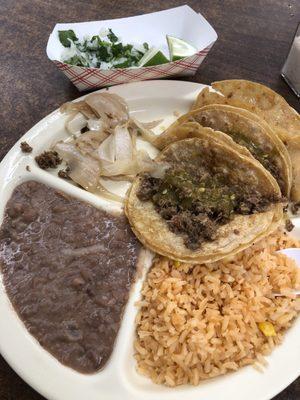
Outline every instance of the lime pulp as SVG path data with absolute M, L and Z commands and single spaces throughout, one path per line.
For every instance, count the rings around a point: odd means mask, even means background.
M 197 49 L 193 46 L 181 39 L 168 35 L 166 35 L 166 37 L 169 49 L 170 57 L 170 61 L 174 61 L 188 57 L 194 55 L 197 51 Z

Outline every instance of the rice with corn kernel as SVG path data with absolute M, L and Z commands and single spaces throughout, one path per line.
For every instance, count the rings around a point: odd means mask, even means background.
M 282 342 L 284 332 L 289 328 L 300 310 L 300 299 L 292 298 L 291 289 L 299 287 L 300 283 L 299 269 L 295 266 L 294 262 L 282 254 L 275 253 L 276 250 L 289 247 L 300 247 L 300 242 L 289 237 L 281 229 L 270 236 L 231 258 L 210 264 L 193 266 L 172 261 L 162 257 L 156 258 L 144 284 L 137 319 L 135 350 L 138 371 L 149 377 L 156 383 L 172 386 L 189 383 L 196 385 L 202 380 L 224 374 L 249 364 L 262 365 L 266 364 L 264 356 L 271 352 L 274 346 Z M 283 292 L 288 297 L 274 297 L 273 293 Z

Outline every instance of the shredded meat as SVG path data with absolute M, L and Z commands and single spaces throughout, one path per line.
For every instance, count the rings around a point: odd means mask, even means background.
M 260 193 L 256 192 L 252 193 L 248 193 L 250 194 L 245 193 L 241 196 L 241 200 L 238 204 L 235 210 L 237 214 L 247 215 L 266 211 L 270 204 L 270 202 L 273 202 L 272 199 L 269 199 L 262 197 Z
M 56 168 L 60 163 L 61 165 L 62 160 L 56 151 L 46 151 L 44 152 L 38 156 L 35 157 L 35 159 L 40 168 L 43 169 Z
M 21 147 L 21 151 L 24 153 L 31 153 L 33 149 L 28 143 L 24 141 L 25 142 L 21 142 L 20 147 Z
M 204 240 L 214 240 L 216 236 L 216 230 L 214 226 L 214 223 L 207 215 L 203 214 L 194 215 L 186 211 L 178 214 L 173 215 L 170 221 L 168 221 L 169 225 L 171 231 L 177 234 L 181 234 L 183 232 L 188 232 L 188 235 L 185 241 L 185 245 L 192 250 L 196 250 L 199 246 Z
M 139 192 L 139 199 L 142 201 L 148 201 L 152 199 L 152 197 L 157 191 L 159 187 L 160 180 L 151 176 L 147 174 L 142 180 Z
M 58 175 L 59 177 L 64 179 L 69 180 L 71 179 L 69 175 L 70 171 L 70 167 L 66 167 L 66 169 L 64 170 L 62 169 L 58 171 Z

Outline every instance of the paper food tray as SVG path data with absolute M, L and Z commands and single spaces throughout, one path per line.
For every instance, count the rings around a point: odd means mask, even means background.
M 197 13 L 188 6 L 186 5 L 166 10 L 132 17 L 117 19 L 75 23 L 62 23 L 56 24 L 49 38 L 47 46 L 47 56 L 72 82 L 80 91 L 92 89 L 129 82 L 168 77 L 194 75 L 200 65 L 217 39 L 217 35 L 215 31 L 202 15 Z M 110 28 L 121 38 L 123 43 L 139 43 L 148 42 L 150 46 L 154 46 L 160 48 L 164 54 L 168 56 L 168 50 L 166 38 L 167 34 L 183 39 L 197 48 L 197 54 L 177 61 L 155 66 L 134 68 L 113 69 L 107 70 L 96 68 L 74 66 L 61 62 L 61 56 L 64 49 L 58 38 L 58 31 L 72 29 L 80 39 L 86 35 L 97 35 L 102 28 Z

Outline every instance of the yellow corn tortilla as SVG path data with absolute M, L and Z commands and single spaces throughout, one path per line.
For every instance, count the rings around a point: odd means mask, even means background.
M 242 145 L 248 142 L 254 145 L 260 154 L 269 155 L 269 159 L 272 163 L 273 173 L 277 178 L 281 189 L 284 196 L 289 197 L 292 181 L 292 169 L 291 160 L 288 152 L 283 143 L 267 124 L 256 115 L 246 110 L 226 105 L 218 104 L 212 104 L 192 111 L 182 116 L 176 121 L 162 134 L 156 140 L 156 146 L 161 149 L 170 143 L 176 141 L 179 131 L 182 136 L 182 131 L 178 130 L 179 126 L 190 121 L 198 123 L 202 126 L 208 128 L 222 132 L 231 137 Z M 252 155 L 258 158 L 259 161 L 264 162 L 264 158 L 259 159 L 252 148 Z M 222 139 L 229 141 L 223 134 Z M 193 136 L 191 131 L 189 137 Z M 241 152 L 241 147 L 246 147 L 239 146 Z
M 264 120 L 279 137 L 287 147 L 288 152 L 290 152 L 288 142 L 292 140 L 300 135 L 300 115 L 287 103 L 283 97 L 267 87 L 261 84 L 244 80 L 225 80 L 212 83 L 212 88 L 205 88 L 199 94 L 192 108 L 195 109 L 211 104 L 227 104 L 236 107 L 245 109 L 256 114 Z M 295 176 L 300 161 L 300 157 L 293 152 L 290 156 L 292 163 L 292 169 L 293 181 L 291 190 L 293 202 L 300 202 L 300 194 L 298 189 L 295 185 L 296 180 Z
M 286 102 L 284 98 L 269 88 L 261 84 L 245 80 L 225 80 L 212 83 L 212 87 L 216 92 L 212 92 L 210 88 L 206 88 L 200 92 L 197 99 L 194 104 L 192 109 L 199 108 L 211 104 L 226 104 L 245 109 L 256 114 L 268 123 L 271 127 L 279 136 L 283 141 L 288 137 L 300 134 L 300 115 Z
M 135 234 L 144 245 L 153 251 L 173 259 L 190 263 L 202 263 L 215 261 L 234 254 L 248 247 L 253 243 L 275 230 L 281 222 L 283 217 L 283 209 L 282 204 L 272 204 L 268 211 L 251 215 L 237 215 L 228 224 L 220 226 L 216 240 L 202 243 L 200 249 L 192 250 L 185 246 L 183 237 L 170 231 L 166 222 L 156 211 L 152 202 L 148 201 L 143 202 L 138 199 L 137 195 L 143 176 L 138 176 L 133 183 L 128 193 L 125 203 L 125 212 Z M 201 130 L 195 138 L 180 140 L 169 145 L 160 153 L 156 160 L 165 162 L 176 157 L 187 157 L 186 160 L 190 159 L 188 154 L 203 154 L 210 149 L 214 148 L 214 153 L 218 158 L 220 165 L 226 169 L 228 174 L 233 174 L 234 178 L 241 185 L 251 185 L 263 195 L 280 196 L 280 189 L 274 178 L 256 160 L 241 153 L 213 136 L 205 130 Z

